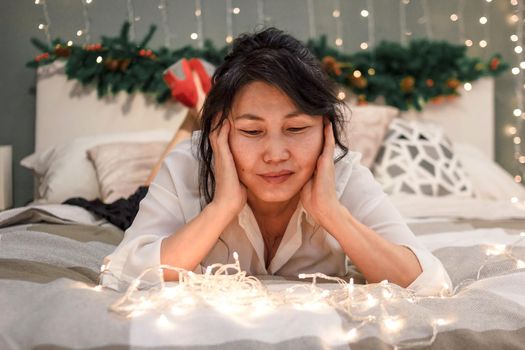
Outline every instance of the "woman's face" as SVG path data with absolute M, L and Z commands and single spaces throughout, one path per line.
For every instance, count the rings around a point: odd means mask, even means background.
M 235 96 L 230 117 L 233 126 L 229 139 L 231 149 L 240 181 L 247 187 L 249 199 L 266 202 L 286 202 L 298 195 L 304 185 L 312 176 L 323 145 L 323 118 L 319 116 L 311 116 L 300 112 L 290 98 L 276 87 L 263 82 L 252 82 L 241 89 Z

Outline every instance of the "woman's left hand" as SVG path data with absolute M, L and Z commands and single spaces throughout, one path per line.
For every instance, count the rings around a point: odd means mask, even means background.
M 304 185 L 301 194 L 301 201 L 304 207 L 319 225 L 326 227 L 325 222 L 328 223 L 330 219 L 340 208 L 340 204 L 336 194 L 335 183 L 335 167 L 333 157 L 335 149 L 335 139 L 334 139 L 332 123 L 329 123 L 324 126 L 324 144 L 323 149 L 317 161 L 317 164 L 311 179 Z

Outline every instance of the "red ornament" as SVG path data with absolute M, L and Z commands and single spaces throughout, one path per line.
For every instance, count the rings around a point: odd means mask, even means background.
M 490 62 L 490 69 L 494 71 L 495 70 L 497 69 L 500 63 L 500 61 L 497 57 L 493 58 Z
M 143 57 L 151 57 L 153 54 L 152 50 L 148 49 L 142 49 L 139 51 L 139 55 Z
M 433 87 L 434 85 L 434 81 L 431 79 L 427 79 L 426 82 L 427 87 Z
M 98 43 L 94 44 L 89 44 L 85 46 L 85 50 L 90 51 L 101 51 L 103 49 L 102 44 Z
M 50 57 L 49 53 L 45 52 L 46 53 L 43 53 L 35 57 L 35 61 L 37 62 L 40 62 L 41 60 L 48 59 Z

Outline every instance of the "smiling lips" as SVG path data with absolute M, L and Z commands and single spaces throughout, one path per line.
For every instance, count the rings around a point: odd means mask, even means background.
M 282 171 L 276 172 L 272 172 L 261 174 L 259 174 L 265 181 L 271 184 L 279 184 L 285 182 L 290 176 L 294 174 L 292 171 L 284 170 Z

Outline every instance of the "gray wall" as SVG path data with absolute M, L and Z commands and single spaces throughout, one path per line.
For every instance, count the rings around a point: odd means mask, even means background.
M 25 67 L 25 62 L 39 53 L 29 42 L 31 37 L 45 39 L 44 32 L 37 30 L 37 25 L 44 22 L 41 6 L 34 5 L 34 0 L 2 0 L 0 6 L 0 41 L 2 49 L 0 72 L 0 100 L 2 107 L 0 118 L 0 143 L 13 145 L 13 193 L 15 206 L 23 205 L 31 200 L 33 191 L 32 176 L 30 172 L 19 165 L 20 160 L 34 151 L 35 104 L 34 86 L 35 82 L 35 72 Z M 513 122 L 512 111 L 515 105 L 515 77 L 508 72 L 496 80 L 496 157 L 498 162 L 512 174 L 516 174 L 512 140 L 504 134 L 504 126 Z M 469 49 L 470 55 L 486 57 L 493 52 L 500 52 L 511 65 L 516 65 L 516 59 L 509 36 L 515 32 L 515 26 L 509 23 L 507 19 L 512 10 L 508 0 L 494 0 L 490 5 L 490 26 L 489 45 L 485 50 L 475 46 Z M 266 23 L 286 30 L 302 40 L 307 40 L 309 31 L 306 0 L 265 0 Z M 83 27 L 81 0 L 47 0 L 52 25 L 50 29 L 53 37 L 58 36 L 64 39 L 83 42 L 74 34 Z M 100 35 L 115 35 L 123 22 L 127 19 L 126 0 L 94 0 L 89 9 L 92 27 L 92 41 L 96 42 Z M 168 0 L 170 28 L 173 34 L 172 48 L 194 43 L 188 35 L 195 30 L 194 0 Z M 366 0 L 341 0 L 341 7 L 346 52 L 353 52 L 359 49 L 359 44 L 367 38 L 367 21 L 359 15 L 360 10 L 366 6 Z M 442 39 L 457 43 L 459 39 L 458 25 L 449 20 L 450 14 L 457 11 L 458 2 L 453 0 L 428 0 L 431 11 L 431 21 L 435 39 Z M 376 40 L 399 40 L 399 0 L 374 0 Z M 202 0 L 205 37 L 212 39 L 216 45 L 223 45 L 226 33 L 225 0 Z M 151 22 L 158 24 L 158 31 L 151 43 L 151 47 L 158 47 L 164 43 L 158 1 L 153 0 L 134 0 L 135 15 L 141 18 L 136 25 L 137 37 L 142 38 Z M 233 0 L 233 5 L 241 8 L 240 14 L 234 17 L 234 34 L 253 29 L 257 23 L 256 0 Z M 315 0 L 317 34 L 327 33 L 332 43 L 335 38 L 336 25 L 331 15 L 335 1 Z M 466 36 L 477 42 L 483 38 L 483 30 L 477 19 L 483 14 L 483 0 L 470 0 L 466 2 L 465 17 Z M 421 1 L 412 0 L 407 9 L 408 28 L 414 37 L 425 37 L 425 27 L 417 21 L 422 15 Z

